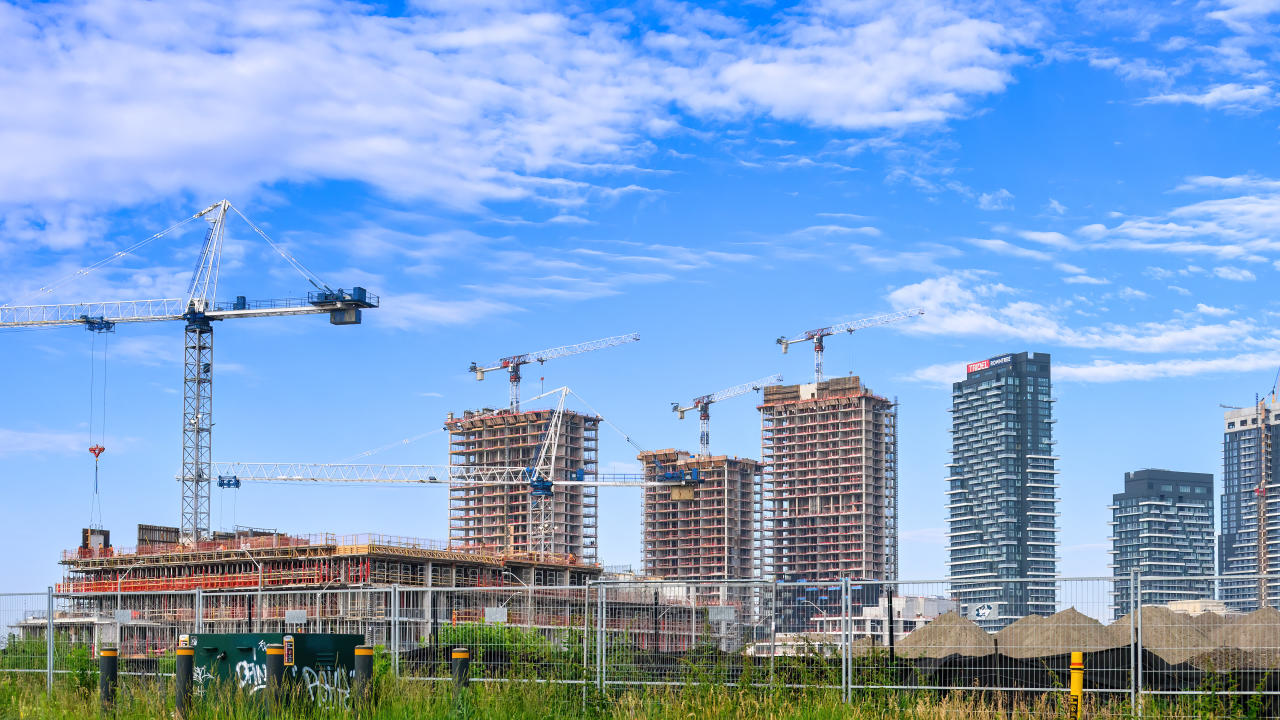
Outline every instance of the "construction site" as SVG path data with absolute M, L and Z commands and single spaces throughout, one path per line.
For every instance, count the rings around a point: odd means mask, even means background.
M 61 554 L 65 576 L 55 589 L 67 602 L 58 623 L 81 633 L 125 612 L 154 620 L 187 618 L 233 631 L 283 626 L 290 611 L 314 630 L 330 627 L 329 618 L 373 627 L 389 616 L 423 615 L 401 592 L 457 588 L 526 590 L 526 622 L 536 593 L 555 625 L 577 622 L 567 608 L 574 589 L 607 578 L 598 559 L 599 488 L 642 487 L 642 574 L 625 576 L 634 581 L 665 581 L 661 592 L 639 594 L 677 618 L 676 608 L 720 606 L 737 618 L 761 618 L 760 595 L 736 590 L 752 580 L 892 579 L 896 572 L 896 418 L 893 403 L 868 391 L 857 377 L 822 380 L 823 338 L 913 318 L 921 311 L 903 311 L 813 330 L 777 344 L 814 343 L 815 383 L 783 386 L 777 374 L 671 405 L 679 418 L 696 411 L 700 422 L 699 451 L 645 450 L 623 432 L 642 468 L 636 473 L 599 473 L 601 415 L 565 408 L 573 392 L 565 386 L 521 402 L 522 367 L 636 342 L 634 333 L 514 355 L 467 368 L 479 380 L 498 372 L 508 379 L 509 405 L 452 413 L 442 420 L 447 437 L 447 464 L 410 466 L 222 463 L 213 461 L 213 329 L 223 320 L 321 314 L 336 326 L 359 325 L 363 311 L 379 308 L 380 298 L 362 288 L 335 289 L 313 274 L 224 199 L 138 244 L 161 238 L 200 218 L 209 223 L 188 293 L 175 299 L 3 307 L 0 328 L 82 327 L 97 335 L 115 332 L 119 323 L 172 322 L 183 327 L 182 465 L 177 475 L 182 510 L 177 524 L 139 525 L 133 547 L 116 546 L 101 516 L 96 477 L 106 436 L 89 414 L 95 473 L 93 514 L 76 547 Z M 378 534 L 314 534 L 241 527 L 218 531 L 210 525 L 211 488 L 235 489 L 252 482 L 406 483 L 448 485 L 448 540 L 443 542 Z M 304 299 L 216 301 L 220 260 L 228 221 L 238 216 L 314 288 Z M 762 389 L 762 460 L 711 453 L 709 424 L 712 405 Z M 471 618 L 476 609 L 454 608 L 452 618 Z M 149 651 L 173 638 L 142 641 Z

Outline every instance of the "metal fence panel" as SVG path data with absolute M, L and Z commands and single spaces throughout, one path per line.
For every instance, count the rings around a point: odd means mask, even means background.
M 50 666 L 48 655 L 49 645 L 46 641 L 49 623 L 52 618 L 49 608 L 51 593 L 5 593 L 0 595 L 0 671 L 14 673 L 48 673 Z
M 1209 588 L 1268 587 L 1255 576 L 1199 578 L 1142 577 L 947 581 L 715 582 L 630 581 L 559 587 L 517 585 L 459 588 L 386 587 L 346 589 L 0 594 L 0 671 L 70 675 L 92 672 L 99 647 L 119 646 L 122 676 L 168 674 L 180 636 L 191 632 L 355 633 L 386 649 L 395 672 L 410 678 L 447 680 L 449 649 L 462 645 L 472 650 L 473 679 L 595 684 L 602 688 L 650 684 L 764 685 L 840 689 L 846 697 L 869 688 L 924 689 L 986 688 L 1057 694 L 1066 690 L 1070 652 L 1085 653 L 1086 691 L 1102 699 L 1173 702 L 1180 696 L 1280 700 L 1280 611 L 1234 600 L 1225 615 L 1221 603 L 1203 597 Z M 1141 612 L 1131 612 L 1134 598 L 1141 599 Z

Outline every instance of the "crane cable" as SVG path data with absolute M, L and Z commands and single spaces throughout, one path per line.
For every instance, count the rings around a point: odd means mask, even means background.
M 89 411 L 88 431 L 90 446 L 88 450 L 94 457 L 94 480 L 90 506 L 89 528 L 101 528 L 103 523 L 99 478 L 100 455 L 106 450 L 104 446 L 107 417 L 107 398 L 108 384 L 107 379 L 108 333 L 92 332 L 90 363 Z M 96 439 L 94 434 L 97 403 L 97 359 L 96 338 L 98 334 L 103 334 L 101 396 L 101 416 Z
M 46 286 L 42 287 L 18 301 L 13 305 L 24 305 L 37 298 L 51 293 L 63 285 L 71 281 L 87 275 L 104 266 L 134 252 L 146 245 L 184 226 L 199 217 L 203 212 L 178 222 L 132 245 L 90 265 L 84 267 Z
M 318 290 L 333 293 L 332 289 L 310 270 L 285 249 L 279 246 L 262 230 L 232 204 L 231 209 L 262 238 L 306 280 Z

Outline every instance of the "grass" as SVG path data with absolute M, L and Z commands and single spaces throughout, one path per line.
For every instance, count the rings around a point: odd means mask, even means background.
M 843 702 L 837 691 L 772 688 L 745 690 L 715 685 L 621 689 L 601 695 L 591 686 L 517 682 L 476 683 L 466 690 L 459 709 L 449 683 L 383 678 L 374 685 L 375 703 L 357 715 L 363 720 L 462 718 L 469 720 L 564 720 L 571 717 L 598 720 L 820 720 L 840 718 L 915 718 L 931 720 L 980 717 L 995 720 L 1067 719 L 1064 693 L 1016 696 L 984 692 L 881 691 L 858 694 L 850 705 Z M 78 719 L 98 716 L 98 691 L 70 681 L 60 681 L 52 696 L 46 696 L 43 677 L 0 674 L 0 719 Z M 188 720 L 263 720 L 269 717 L 332 719 L 357 717 L 354 711 L 317 708 L 296 697 L 286 714 L 271 715 L 259 697 L 248 697 L 225 688 L 195 702 Z M 174 717 L 171 683 L 123 677 L 113 713 L 103 715 L 124 720 Z M 1244 704 L 1233 706 L 1202 697 L 1173 701 L 1149 699 L 1142 718 L 1261 718 L 1260 706 Z M 1125 699 L 1105 704 L 1090 695 L 1084 715 L 1092 720 L 1127 720 L 1134 717 Z

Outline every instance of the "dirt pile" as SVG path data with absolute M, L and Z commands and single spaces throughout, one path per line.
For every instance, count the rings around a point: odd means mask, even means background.
M 985 656 L 994 652 L 994 642 L 992 636 L 971 621 L 952 611 L 937 617 L 926 625 L 913 631 L 897 643 L 897 653 L 904 657 L 918 657 L 941 658 L 953 654 L 958 654 L 975 657 Z
M 1072 607 L 1049 617 L 1021 625 L 1029 616 L 1005 628 L 1000 632 L 1006 634 L 999 642 L 1000 652 L 1013 657 L 1039 657 L 1062 654 L 1074 651 L 1089 652 L 1108 649 L 1116 646 L 1106 628 L 1098 621 L 1079 612 Z
M 1238 648 L 1244 650 L 1273 650 L 1280 649 L 1280 611 L 1270 607 L 1266 607 L 1251 613 L 1231 619 L 1223 623 L 1212 635 L 1213 646 L 1225 648 Z
M 1179 664 L 1210 650 L 1221 647 L 1210 639 L 1200 625 L 1189 616 L 1158 606 L 1142 606 L 1139 627 L 1143 647 L 1171 664 Z M 1115 647 L 1129 645 L 1133 640 L 1133 614 L 1129 613 L 1106 628 Z

